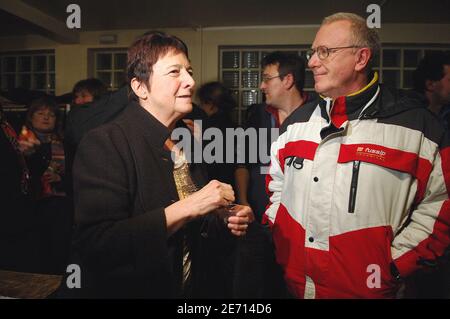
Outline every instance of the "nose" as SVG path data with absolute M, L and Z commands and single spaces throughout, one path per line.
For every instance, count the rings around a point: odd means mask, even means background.
M 195 85 L 195 80 L 194 80 L 192 75 L 186 70 L 184 70 L 184 74 L 185 74 L 183 83 L 184 82 L 186 87 L 193 88 Z
M 263 81 L 261 81 L 259 89 L 260 88 L 263 92 L 266 87 L 266 83 Z
M 317 67 L 320 65 L 320 60 L 317 55 L 317 52 L 314 52 L 312 56 L 310 58 L 308 62 L 308 67 L 312 69 L 312 68 Z

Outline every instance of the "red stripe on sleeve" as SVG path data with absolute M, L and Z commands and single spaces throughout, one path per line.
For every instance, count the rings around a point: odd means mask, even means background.
M 408 275 L 417 269 L 417 261 L 421 258 L 435 260 L 437 256 L 442 256 L 445 250 L 450 244 L 450 202 L 449 198 L 450 182 L 450 146 L 440 151 L 443 176 L 447 192 L 447 198 L 443 203 L 435 222 L 432 233 L 415 248 L 412 250 L 406 253 L 395 261 L 401 275 L 406 276 Z M 421 172 L 419 161 L 419 167 L 418 172 Z M 427 168 L 421 170 L 423 171 L 429 169 Z

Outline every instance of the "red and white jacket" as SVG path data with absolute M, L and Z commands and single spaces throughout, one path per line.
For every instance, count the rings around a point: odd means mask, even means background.
M 272 230 L 278 263 L 283 267 L 285 279 L 291 292 L 298 298 L 393 298 L 399 285 L 392 272 L 397 271 L 402 278 L 410 275 L 426 261 L 433 261 L 443 254 L 450 241 L 450 203 L 449 199 L 450 181 L 450 145 L 448 136 L 437 120 L 424 106 L 423 102 L 407 96 L 401 91 L 387 89 L 378 84 L 376 75 L 368 86 L 355 94 L 332 100 L 325 98 L 297 109 L 283 124 L 279 138 L 271 146 L 271 166 L 266 179 L 270 202 L 264 216 Z

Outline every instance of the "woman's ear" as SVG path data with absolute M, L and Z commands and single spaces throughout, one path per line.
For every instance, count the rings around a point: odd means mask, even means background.
M 132 89 L 135 94 L 139 99 L 146 100 L 148 96 L 149 92 L 147 87 L 144 83 L 140 81 L 136 78 L 133 78 L 131 81 L 130 85 Z

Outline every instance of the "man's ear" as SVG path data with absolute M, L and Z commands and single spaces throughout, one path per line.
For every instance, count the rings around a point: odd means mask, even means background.
M 368 48 L 360 48 L 356 54 L 355 53 L 356 61 L 355 70 L 357 71 L 361 71 L 365 69 L 367 66 L 369 62 L 371 57 L 372 57 L 372 53 L 370 49 Z
M 294 80 L 294 76 L 290 73 L 289 73 L 283 77 L 283 81 L 284 85 L 287 89 L 291 89 L 290 88 L 295 85 Z
M 148 88 L 147 87 L 144 83 L 140 81 L 136 78 L 133 78 L 131 81 L 130 85 L 133 91 L 139 99 L 146 100 L 148 96 L 149 92 Z

